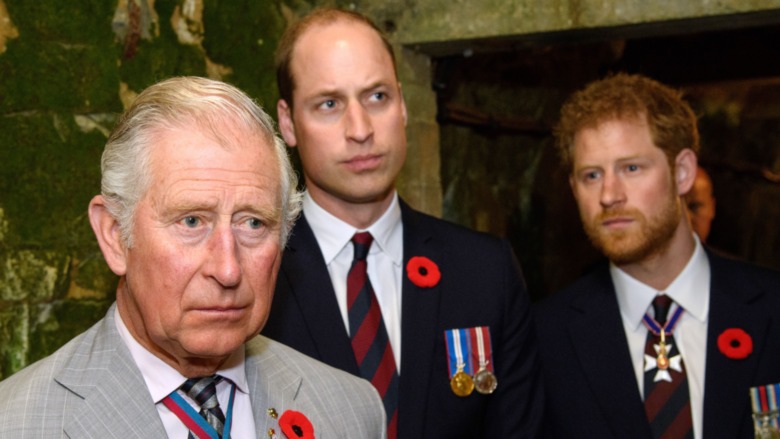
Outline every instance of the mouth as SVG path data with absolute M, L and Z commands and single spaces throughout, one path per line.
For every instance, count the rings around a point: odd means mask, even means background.
M 608 218 L 601 219 L 601 225 L 608 229 L 619 229 L 626 228 L 634 222 L 634 219 L 630 217 L 612 217 Z
M 213 307 L 199 307 L 192 310 L 208 318 L 223 319 L 229 320 L 239 318 L 244 314 L 246 307 L 221 307 L 217 306 Z
M 383 156 L 379 154 L 367 154 L 365 155 L 359 155 L 343 162 L 347 168 L 354 172 L 360 172 L 372 170 L 378 168 L 382 161 Z

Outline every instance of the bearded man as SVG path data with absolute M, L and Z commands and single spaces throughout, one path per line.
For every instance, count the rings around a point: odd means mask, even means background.
M 780 274 L 716 255 L 704 248 L 692 229 L 681 197 L 691 189 L 696 175 L 699 140 L 695 114 L 677 91 L 643 76 L 620 74 L 592 83 L 573 95 L 563 106 L 555 134 L 563 164 L 569 169 L 569 180 L 587 236 L 609 261 L 536 306 L 535 313 L 545 390 L 545 437 L 653 438 L 753 438 L 755 429 L 773 428 L 760 420 L 765 409 L 759 398 L 751 404 L 751 394 L 760 395 L 780 382 L 780 320 L 772 316 L 780 306 Z

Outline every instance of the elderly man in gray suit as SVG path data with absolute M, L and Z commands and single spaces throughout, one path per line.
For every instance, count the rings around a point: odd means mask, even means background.
M 0 383 L 0 437 L 142 438 L 267 438 L 385 438 L 385 416 L 379 396 L 370 384 L 258 335 L 267 319 L 284 244 L 301 206 L 295 175 L 269 116 L 240 90 L 220 82 L 191 77 L 169 79 L 145 89 L 121 118 L 107 142 L 102 161 L 102 192 L 89 203 L 89 219 L 108 265 L 120 278 L 114 303 L 104 319 L 48 357 Z

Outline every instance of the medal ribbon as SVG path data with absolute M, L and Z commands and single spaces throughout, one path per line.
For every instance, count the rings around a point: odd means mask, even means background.
M 473 368 L 471 358 L 471 341 L 466 329 L 453 329 L 445 331 L 445 338 L 448 354 L 449 373 L 451 378 L 460 370 L 469 375 L 473 375 Z
M 162 403 L 183 422 L 188 429 L 199 439 L 220 439 L 217 431 L 177 392 L 173 392 L 161 401 Z M 229 438 L 232 418 L 232 410 L 236 388 L 235 384 L 231 382 L 231 390 L 223 433 L 223 438 Z
M 470 328 L 469 329 L 472 347 L 476 345 L 477 347 L 477 352 L 472 354 L 476 354 L 479 356 L 473 360 L 479 365 L 479 370 L 486 369 L 493 372 L 492 349 L 490 333 L 489 327 L 485 326 Z
M 759 386 L 750 388 L 751 401 L 754 414 L 774 412 L 777 413 L 778 409 L 778 394 L 780 394 L 780 384 L 773 384 L 771 385 Z M 771 419 L 770 424 L 775 428 L 780 428 L 777 414 Z
M 678 306 L 672 316 L 672 317 L 668 319 L 663 328 L 660 326 L 656 320 L 651 317 L 646 313 L 643 317 L 643 322 L 650 332 L 659 337 L 662 329 L 664 330 L 665 335 L 671 335 L 676 325 L 679 321 L 680 317 L 684 311 L 683 307 Z

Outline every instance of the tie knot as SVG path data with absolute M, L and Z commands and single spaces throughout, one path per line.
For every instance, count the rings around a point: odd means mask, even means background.
M 362 232 L 354 234 L 352 240 L 354 247 L 354 260 L 365 260 L 368 254 L 371 245 L 373 241 L 372 235 L 368 232 Z
M 216 397 L 216 385 L 222 378 L 216 374 L 211 376 L 188 379 L 181 387 L 181 388 L 188 396 L 194 400 L 204 409 L 210 409 L 218 405 L 218 401 Z
M 662 325 L 666 322 L 667 318 L 668 312 L 673 301 L 670 297 L 664 294 L 658 296 L 654 299 L 652 304 L 654 309 L 655 319 L 658 323 Z

